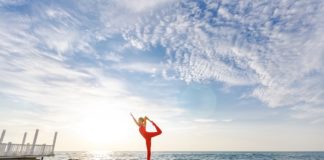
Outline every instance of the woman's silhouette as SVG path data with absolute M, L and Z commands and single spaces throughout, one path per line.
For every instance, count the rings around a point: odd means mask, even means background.
M 142 117 L 138 118 L 138 122 L 132 114 L 131 112 L 130 114 L 135 122 L 139 127 L 139 131 L 144 138 L 146 142 L 147 152 L 147 160 L 150 160 L 151 156 L 151 138 L 161 134 L 162 132 L 160 128 L 152 121 L 147 117 L 145 116 L 143 119 Z M 150 121 L 156 129 L 156 132 L 147 132 L 146 129 L 146 120 Z

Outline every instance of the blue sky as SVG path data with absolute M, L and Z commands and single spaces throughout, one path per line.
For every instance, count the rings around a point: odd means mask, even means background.
M 144 150 L 144 144 L 129 116 L 129 111 L 138 116 L 148 115 L 159 124 L 164 131 L 163 136 L 156 138 L 155 150 L 323 150 L 324 118 L 324 22 L 321 17 L 324 13 L 324 3 L 318 0 L 302 1 L 202 1 L 147 0 L 132 1 L 122 0 L 100 1 L 28 1 L 22 0 L 4 1 L 0 0 L 0 129 L 7 129 L 7 140 L 20 142 L 23 132 L 39 128 L 43 136 L 40 141 L 51 142 L 51 133 L 59 130 L 58 150 Z

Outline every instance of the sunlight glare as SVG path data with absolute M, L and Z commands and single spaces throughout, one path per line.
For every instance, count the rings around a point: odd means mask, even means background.
M 129 117 L 124 117 L 129 115 L 119 110 L 106 107 L 102 107 L 98 108 L 92 110 L 85 114 L 86 115 L 80 122 L 78 128 L 78 132 L 82 138 L 91 143 L 98 144 L 113 143 L 117 143 L 125 139 L 127 135 L 129 129 L 130 121 Z

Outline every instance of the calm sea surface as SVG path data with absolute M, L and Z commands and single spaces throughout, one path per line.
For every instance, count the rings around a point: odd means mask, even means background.
M 324 160 L 324 152 L 152 152 L 152 160 Z M 43 158 L 46 160 L 65 160 L 69 159 L 90 160 L 145 160 L 145 152 L 56 152 L 55 157 Z

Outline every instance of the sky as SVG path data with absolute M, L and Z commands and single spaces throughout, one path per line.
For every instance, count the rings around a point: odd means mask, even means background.
M 229 1 L 213 0 L 133 0 L 78 0 L 74 1 L 56 0 L 0 0 L 0 128 L 7 131 L 4 142 L 20 143 L 24 132 L 28 132 L 27 141 L 31 142 L 35 129 L 40 129 L 38 142 L 51 144 L 54 132 L 58 130 L 58 136 L 56 150 L 105 150 L 140 151 L 145 150 L 145 143 L 129 114 L 131 112 L 137 117 L 146 115 L 159 125 L 164 133 L 153 139 L 153 150 L 170 151 L 311 151 L 324 150 L 324 20 L 324 2 L 319 0 L 298 1 L 292 0 L 280 0 L 246 1 L 234 0 Z M 149 123 L 148 130 L 155 131 Z

